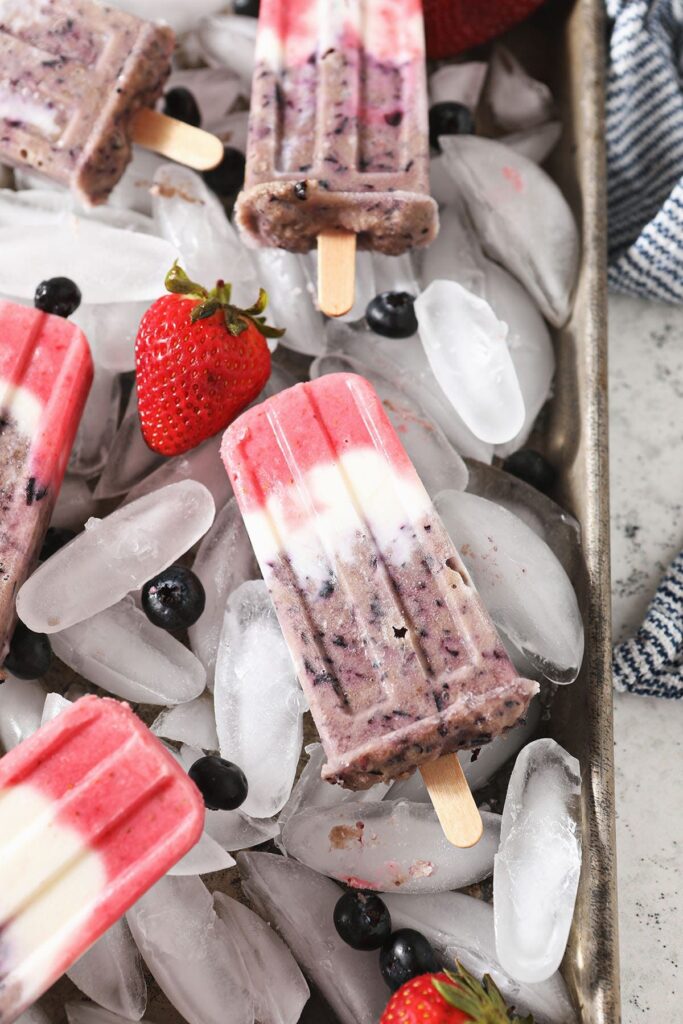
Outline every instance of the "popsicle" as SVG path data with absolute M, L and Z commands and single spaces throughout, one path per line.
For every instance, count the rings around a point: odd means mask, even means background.
M 481 746 L 513 726 L 524 714 L 538 684 L 518 676 L 457 552 L 368 380 L 341 372 L 290 388 L 244 413 L 227 429 L 222 446 L 223 460 L 328 758 L 322 777 L 355 790 L 400 776 L 457 750 Z
M 197 788 L 126 704 L 91 696 L 81 699 L 0 760 L 0 1022 L 10 1024 L 199 839 L 203 827 L 204 807 Z
M 88 343 L 78 327 L 66 319 L 0 299 L 0 666 L 4 659 L 15 616 L 15 598 L 19 588 L 33 567 L 48 526 L 92 379 L 93 369 Z
M 0 5 L 0 161 L 15 167 L 27 167 L 70 187 L 86 205 L 104 202 L 130 160 L 132 138 L 200 168 L 215 166 L 222 156 L 222 146 L 212 135 L 174 121 L 180 140 L 189 139 L 182 154 L 173 151 L 173 132 L 169 149 L 158 129 L 169 121 L 152 110 L 169 73 L 175 37 L 169 28 L 148 23 L 130 14 L 89 0 L 4 0 Z M 214 157 L 197 165 L 192 162 L 192 147 L 198 147 L 197 158 L 207 146 Z
M 249 243 L 303 252 L 344 239 L 387 254 L 399 254 L 413 247 L 427 245 L 437 233 L 437 205 L 429 195 L 427 107 L 423 27 L 420 0 L 261 0 L 249 126 L 245 186 L 237 201 L 236 220 Z M 342 253 L 337 245 L 331 261 L 337 263 Z

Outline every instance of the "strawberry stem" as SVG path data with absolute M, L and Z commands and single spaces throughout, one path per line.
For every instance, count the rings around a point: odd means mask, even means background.
M 256 302 L 245 310 L 230 303 L 232 285 L 220 278 L 213 289 L 209 290 L 191 280 L 176 260 L 165 277 L 165 286 L 169 292 L 198 300 L 189 317 L 192 323 L 209 317 L 222 310 L 228 331 L 233 337 L 237 337 L 251 325 L 266 338 L 280 338 L 286 331 L 268 324 L 263 314 L 268 302 L 267 292 L 261 287 Z

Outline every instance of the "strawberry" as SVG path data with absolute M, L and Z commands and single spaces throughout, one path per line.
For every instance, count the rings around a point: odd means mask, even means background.
M 155 301 L 142 318 L 136 338 L 136 373 L 139 412 L 143 436 L 151 449 L 167 456 L 182 454 L 227 426 L 262 390 L 270 374 L 271 362 L 266 337 L 279 337 L 285 332 L 269 326 L 262 315 L 267 303 L 267 293 L 261 288 L 256 304 L 244 310 L 230 304 L 230 285 L 221 281 L 210 291 L 191 281 L 176 262 L 167 275 L 165 285 L 169 293 Z
M 441 973 L 420 975 L 403 985 L 391 998 L 380 1020 L 380 1024 L 472 1024 L 534 1024 L 531 1016 L 523 1018 L 512 1016 L 490 976 L 484 976 L 483 982 L 479 982 L 458 963 L 455 972 L 446 971 Z
M 428 57 L 441 58 L 452 56 L 491 39 L 525 18 L 540 6 L 544 0 L 445 0 L 423 0 Z

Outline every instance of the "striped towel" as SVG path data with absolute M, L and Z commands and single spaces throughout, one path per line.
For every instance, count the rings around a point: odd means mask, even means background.
M 614 290 L 674 302 L 683 302 L 683 0 L 606 0 L 607 15 L 613 20 L 609 49 L 606 100 L 608 168 L 609 282 Z
M 609 265 L 608 278 L 612 290 L 673 302 L 683 302 L 683 0 L 605 0 L 608 17 L 612 19 L 606 97 L 608 180 Z M 683 555 L 681 551 L 662 580 L 638 634 L 614 648 L 613 666 L 614 682 L 618 690 L 670 698 L 683 698 Z
M 613 673 L 615 686 L 618 690 L 647 695 L 678 699 L 683 698 L 683 551 L 673 562 L 660 583 L 644 621 L 636 635 L 615 647 L 613 657 Z

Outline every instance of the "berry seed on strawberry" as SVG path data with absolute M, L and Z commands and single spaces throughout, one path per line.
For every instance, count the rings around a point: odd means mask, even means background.
M 242 309 L 230 303 L 231 285 L 220 281 L 210 291 L 190 279 L 176 262 L 167 275 L 164 283 L 169 293 L 156 300 L 144 315 L 138 329 L 135 354 L 139 412 L 143 437 L 151 449 L 167 456 L 183 454 L 223 429 L 261 392 L 270 375 L 271 363 L 266 338 L 280 337 L 285 331 L 269 326 L 263 313 L 267 303 L 267 293 L 261 288 L 257 300 L 250 308 Z

